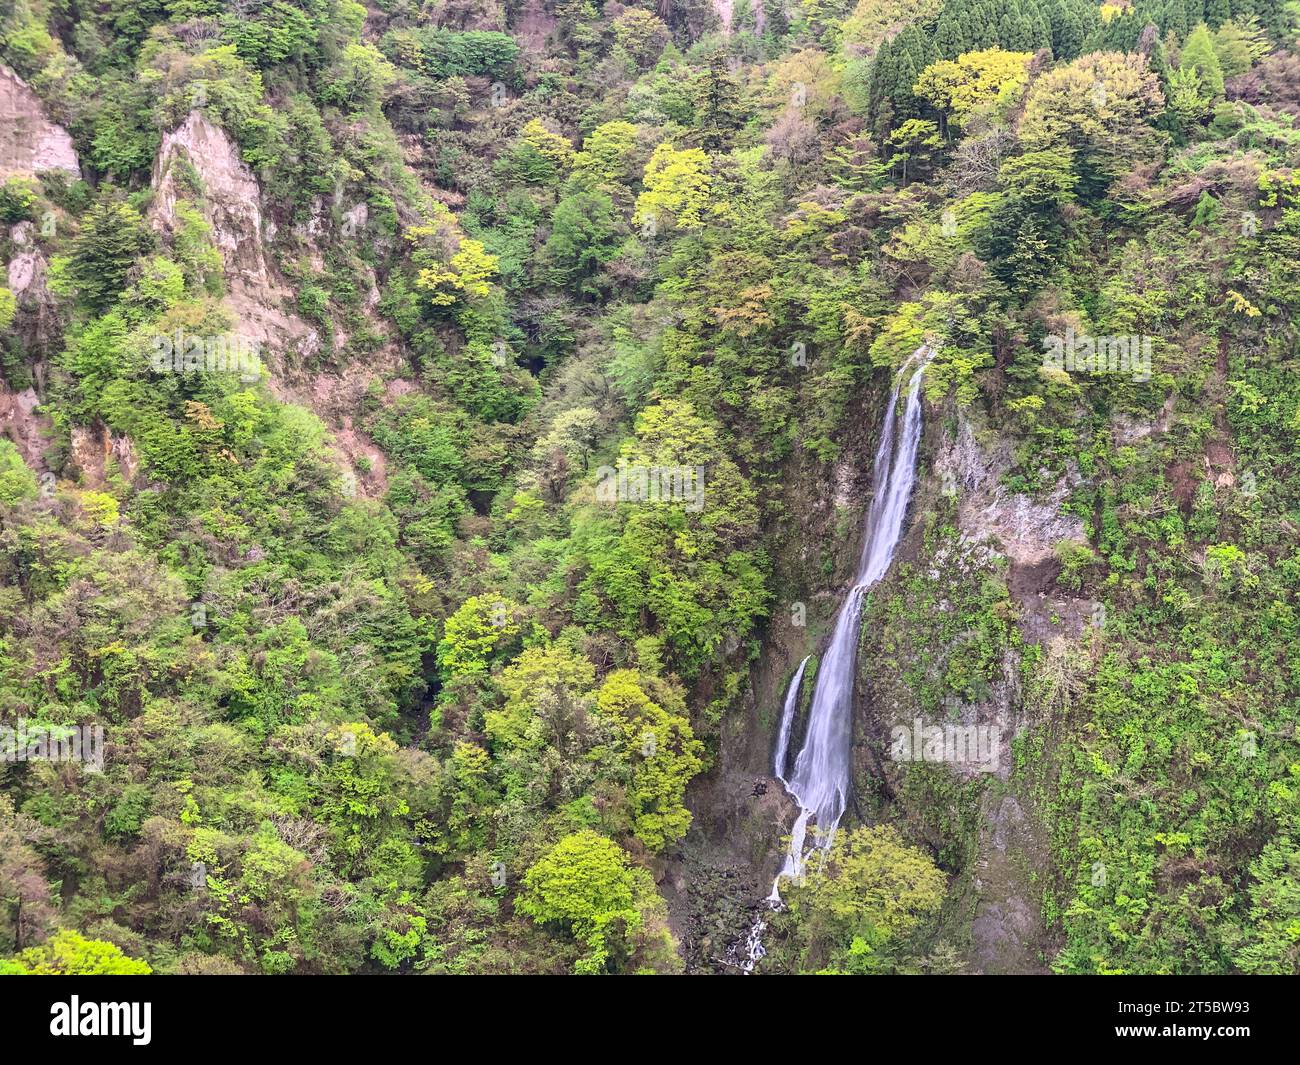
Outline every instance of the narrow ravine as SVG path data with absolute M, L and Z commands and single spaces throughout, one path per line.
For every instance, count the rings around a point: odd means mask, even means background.
M 929 360 L 929 349 L 922 345 L 900 370 L 890 394 L 874 464 L 873 497 L 866 523 L 863 546 L 855 579 L 837 616 L 830 640 L 820 661 L 804 740 L 788 776 L 789 741 L 807 658 L 798 667 L 785 696 L 776 749 L 774 771 L 800 808 L 792 828 L 789 850 L 767 901 L 773 907 L 781 906 L 780 887 L 782 878 L 802 876 L 809 853 L 828 849 L 847 806 L 850 782 L 853 696 L 862 609 L 869 589 L 887 573 L 901 536 L 916 476 L 916 460 L 922 429 L 921 381 Z M 766 924 L 761 912 L 747 936 L 748 972 L 765 953 L 761 937 Z M 896 432 L 896 414 L 901 385 L 911 366 L 915 366 L 907 380 L 901 430 Z M 810 826 L 816 835 L 810 846 L 806 846 Z

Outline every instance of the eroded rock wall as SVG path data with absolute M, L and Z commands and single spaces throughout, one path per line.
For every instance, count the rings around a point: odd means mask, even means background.
M 49 120 L 39 98 L 20 76 L 4 65 L 0 65 L 0 180 L 16 174 L 36 174 L 44 171 L 61 170 L 78 176 L 81 170 L 71 137 L 63 128 Z

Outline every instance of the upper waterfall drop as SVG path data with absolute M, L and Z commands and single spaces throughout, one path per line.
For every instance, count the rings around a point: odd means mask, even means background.
M 866 523 L 863 548 L 855 580 L 837 616 L 830 640 L 819 664 L 805 738 L 788 781 L 780 771 L 786 753 L 779 747 L 790 739 L 787 716 L 797 702 L 797 688 L 803 672 L 802 664 L 787 695 L 778 745 L 778 775 L 801 809 L 792 829 L 790 850 L 769 898 L 778 902 L 781 877 L 802 875 L 804 860 L 804 842 L 809 823 L 814 823 L 820 835 L 817 846 L 828 849 L 848 803 L 853 693 L 861 615 L 867 591 L 886 574 L 900 540 L 916 474 L 916 460 L 922 428 L 921 380 L 932 353 L 923 345 L 902 367 L 890 395 L 874 464 L 874 492 Z M 895 418 L 903 373 L 919 358 L 920 363 L 908 380 L 901 430 L 895 447 Z

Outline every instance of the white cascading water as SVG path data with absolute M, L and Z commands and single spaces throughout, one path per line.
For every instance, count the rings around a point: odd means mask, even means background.
M 774 774 L 781 783 L 788 787 L 788 782 L 785 775 L 786 770 L 785 766 L 794 716 L 797 706 L 804 671 L 811 656 L 806 656 L 798 667 L 790 683 L 783 705 L 774 760 Z
M 852 723 L 852 700 L 861 614 L 867 590 L 886 574 L 900 538 L 915 479 L 915 467 L 922 427 L 921 380 L 931 352 L 923 345 L 900 369 L 888 403 L 874 465 L 874 493 L 865 528 L 863 548 L 855 581 L 839 613 L 826 652 L 819 665 L 804 742 L 794 765 L 791 780 L 785 776 L 785 765 L 807 657 L 798 666 L 784 698 L 774 761 L 774 773 L 801 808 L 792 829 L 790 848 L 767 902 L 771 908 L 782 906 L 779 890 L 782 877 L 802 875 L 805 861 L 804 844 L 810 821 L 819 830 L 818 849 L 828 849 L 847 804 Z M 766 952 L 762 939 L 767 926 L 762 907 L 739 948 L 741 972 L 749 974 Z M 908 381 L 900 444 L 895 452 L 895 417 L 902 376 L 917 359 L 921 362 Z
M 785 751 L 803 670 L 802 663 L 787 693 L 778 744 L 777 775 L 801 808 L 791 831 L 791 844 L 783 868 L 775 880 L 769 901 L 779 906 L 781 877 L 802 875 L 806 858 L 803 848 L 810 823 L 818 830 L 817 849 L 829 848 L 846 807 L 849 789 L 852 706 L 861 615 L 867 591 L 886 574 L 901 536 L 915 477 L 916 458 L 922 429 L 921 379 L 928 362 L 928 349 L 923 346 L 906 362 L 890 395 L 874 465 L 874 488 L 856 580 L 838 614 L 830 640 L 818 668 L 805 738 L 788 781 L 783 774 Z M 918 357 L 922 362 L 908 380 L 901 432 L 895 449 L 895 415 L 903 373 Z
M 774 759 L 774 774 L 788 790 L 789 784 L 785 775 L 785 768 L 793 722 L 798 702 L 804 671 L 811 656 L 806 656 L 799 665 L 789 685 L 783 704 Z M 757 963 L 766 953 L 762 940 L 767 925 L 761 910 L 756 916 L 739 950 L 742 960 L 739 964 L 740 970 L 748 976 Z

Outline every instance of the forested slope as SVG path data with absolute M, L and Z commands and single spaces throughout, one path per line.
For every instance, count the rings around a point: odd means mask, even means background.
M 543 973 L 735 971 L 754 916 L 768 917 L 758 972 L 1300 973 L 1300 660 L 1300 350 L 1300 5 L 1269 0 L 765 0 L 764 4 L 313 0 L 0 0 L 0 372 L 0 722 L 10 728 L 0 787 L 0 971 Z M 784 684 L 824 634 L 854 567 L 890 375 L 924 346 L 927 424 L 908 540 L 864 612 L 854 805 L 829 854 L 771 915 L 763 907 L 793 816 L 770 762 Z M 917 721 L 994 729 L 996 759 L 901 757 L 896 730 Z M 102 766 L 25 754 L 76 726 L 102 727 Z

